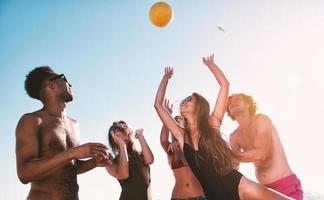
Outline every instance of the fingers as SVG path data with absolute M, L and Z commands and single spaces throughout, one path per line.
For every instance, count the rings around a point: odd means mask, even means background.
M 175 150 L 173 146 L 173 144 L 170 144 L 168 147 L 168 151 L 174 152 Z
M 100 155 L 105 157 L 106 156 L 108 155 L 106 150 L 108 149 L 107 146 L 100 143 L 88 143 L 84 146 L 87 147 L 89 150 L 88 151 L 90 155 L 89 156 L 95 157 Z
M 102 148 L 107 150 L 108 149 L 107 146 L 101 143 L 88 143 L 85 145 L 90 145 L 91 147 Z
M 167 107 L 167 102 L 166 104 L 167 100 L 168 99 L 164 99 L 163 105 L 166 109 Z
M 95 156 L 96 165 L 99 167 L 103 167 L 108 165 L 112 165 L 113 163 L 113 161 L 111 155 L 105 156 L 100 155 L 96 157 Z
M 164 70 L 164 75 L 168 77 L 169 78 L 171 78 L 173 74 L 173 68 L 171 67 L 165 67 Z
M 173 105 L 171 103 L 171 106 L 169 100 L 167 100 L 167 106 L 170 112 L 171 113 L 172 113 Z
M 171 146 L 172 146 L 171 143 L 168 147 L 167 151 L 169 152 L 173 152 Z
M 179 148 L 180 150 L 180 146 L 178 142 L 175 142 L 171 143 L 168 147 L 168 151 L 174 152 L 178 150 Z
M 107 165 L 113 165 L 113 157 L 109 154 L 106 160 L 105 161 Z
M 111 135 L 114 141 L 115 141 L 116 137 L 117 139 L 116 133 L 112 132 Z
M 145 129 L 140 128 L 142 129 L 138 129 L 134 132 L 137 134 L 142 134 L 144 130 Z
M 106 150 L 99 148 L 92 148 L 90 151 L 91 156 L 97 157 L 98 156 L 99 156 L 103 157 L 103 158 L 108 156 L 108 155 L 106 151 Z
M 203 57 L 203 63 L 208 64 L 212 63 L 213 61 L 214 63 L 214 54 L 209 55 L 211 56 Z
M 113 139 L 115 143 L 119 143 L 117 142 L 121 140 L 117 135 L 116 133 L 115 133 L 113 133 L 111 134 Z
M 138 139 L 142 136 L 143 136 L 143 133 L 144 129 L 140 128 L 142 129 L 137 129 L 135 132 L 135 138 Z
M 173 111 L 173 104 L 170 105 L 170 101 L 168 99 L 164 99 L 164 106 L 171 115 Z
M 100 154 L 98 155 L 94 158 L 98 161 L 103 162 L 109 158 L 108 154 L 106 155 Z

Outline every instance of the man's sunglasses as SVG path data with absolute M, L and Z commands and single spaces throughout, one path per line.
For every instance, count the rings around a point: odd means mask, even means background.
M 58 75 L 57 75 L 49 79 L 49 81 L 53 81 L 60 78 L 61 79 L 68 83 L 68 81 L 65 76 L 64 74 L 60 74 Z

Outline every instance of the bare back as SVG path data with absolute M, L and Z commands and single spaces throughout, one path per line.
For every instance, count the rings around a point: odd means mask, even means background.
M 254 117 L 251 126 L 247 129 L 243 129 L 239 127 L 233 134 L 235 134 L 235 140 L 239 147 L 245 152 L 254 152 L 256 158 L 260 158 L 257 160 L 252 161 L 255 167 L 255 172 L 257 180 L 264 185 L 271 183 L 292 174 L 292 172 L 287 161 L 285 153 L 276 129 L 269 118 L 263 115 L 258 115 Z
M 58 154 L 70 148 L 78 145 L 79 135 L 76 121 L 67 117 L 63 119 L 48 114 L 43 111 L 38 111 L 33 113 L 24 115 L 17 126 L 17 131 L 16 135 L 17 139 L 16 147 L 17 163 L 18 168 L 30 161 L 41 162 L 54 157 Z M 77 169 L 75 161 L 70 161 L 70 162 L 61 167 L 54 168 L 52 172 L 46 176 L 40 179 L 31 181 L 31 188 L 29 193 L 29 197 L 34 200 L 41 199 L 65 200 L 78 199 Z M 25 124 L 32 122 L 32 124 Z M 36 166 L 34 170 L 37 170 Z

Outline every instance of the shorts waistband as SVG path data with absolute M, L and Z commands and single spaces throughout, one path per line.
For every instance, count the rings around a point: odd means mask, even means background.
M 287 176 L 276 181 L 272 183 L 264 185 L 267 187 L 273 188 L 280 187 L 282 185 L 289 185 L 293 183 L 297 183 L 296 182 L 300 184 L 300 181 L 295 174 L 290 174 L 292 175 Z

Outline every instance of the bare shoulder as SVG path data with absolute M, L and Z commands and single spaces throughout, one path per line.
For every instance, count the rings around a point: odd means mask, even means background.
M 25 131 L 21 131 L 19 130 L 26 129 L 36 129 L 40 126 L 42 122 L 42 118 L 38 111 L 31 113 L 27 113 L 22 116 L 19 121 L 17 125 L 16 131 L 16 135 L 17 134 L 25 133 Z
M 257 114 L 256 116 L 255 114 L 254 120 L 255 122 L 260 123 L 268 123 L 272 124 L 272 122 L 269 116 L 268 116 L 264 114 Z
M 34 123 L 32 122 L 38 122 L 42 120 L 42 118 L 39 111 L 35 111 L 37 112 L 28 113 L 24 114 L 20 119 L 19 122 L 24 122 L 26 121 Z
M 257 114 L 253 117 L 256 119 L 270 120 L 270 117 L 264 114 L 260 113 Z
M 255 128 L 259 131 L 257 132 L 270 132 L 270 129 L 271 131 L 273 124 L 272 126 L 272 122 L 271 120 L 267 115 L 261 114 L 257 114 L 254 118 L 254 124 Z
M 77 120 L 69 116 L 67 117 L 70 123 L 72 124 L 76 124 L 77 125 L 78 124 Z
M 67 116 L 68 122 L 70 125 L 71 126 L 74 128 L 79 129 L 79 125 L 78 121 L 73 118 L 72 119 L 69 115 L 68 118 Z

